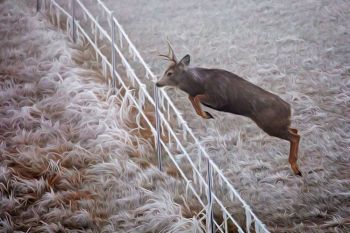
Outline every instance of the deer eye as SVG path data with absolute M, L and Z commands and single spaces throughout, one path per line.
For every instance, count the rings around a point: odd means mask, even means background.
M 167 74 L 167 76 L 170 76 L 174 73 L 170 71 L 169 71 Z

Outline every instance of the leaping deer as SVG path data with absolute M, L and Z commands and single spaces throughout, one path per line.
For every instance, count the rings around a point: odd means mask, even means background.
M 219 69 L 211 69 L 196 67 L 190 67 L 190 55 L 186 55 L 178 62 L 169 42 L 168 41 L 169 50 L 168 55 L 160 55 L 170 61 L 171 63 L 160 80 L 156 84 L 157 87 L 170 86 L 174 86 L 189 94 L 189 98 L 197 114 L 206 119 L 214 118 L 211 114 L 202 110 L 201 104 L 216 110 L 241 115 L 251 119 L 264 131 L 271 136 L 277 137 L 286 140 L 290 142 L 289 162 L 293 171 L 297 175 L 302 175 L 297 164 L 300 136 L 297 129 L 291 128 L 291 110 L 289 104 L 276 95 L 269 92 L 228 71 Z

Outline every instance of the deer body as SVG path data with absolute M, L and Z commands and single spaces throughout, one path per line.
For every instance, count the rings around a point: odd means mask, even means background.
M 287 111 L 286 114 L 290 116 L 290 108 L 288 103 L 287 103 L 277 96 L 263 89 L 228 71 L 217 69 L 193 68 L 189 68 L 188 73 L 195 74 L 187 79 L 194 79 L 192 82 L 196 84 L 196 88 L 194 91 L 187 87 L 186 81 L 178 87 L 192 96 L 203 94 L 207 95 L 209 99 L 203 100 L 203 104 L 220 111 L 223 111 L 245 116 L 252 118 L 263 108 L 280 107 L 280 110 Z M 198 77 L 192 77 L 196 75 Z
M 189 99 L 198 115 L 206 119 L 213 118 L 211 114 L 202 110 L 201 104 L 216 110 L 241 115 L 251 119 L 263 130 L 269 135 L 290 141 L 291 145 L 289 159 L 292 169 L 295 174 L 301 175 L 297 164 L 298 152 L 298 148 L 300 137 L 297 130 L 290 127 L 291 122 L 290 120 L 291 114 L 290 105 L 279 97 L 228 71 L 217 69 L 208 69 L 188 66 L 190 61 L 190 56 L 186 55 L 179 63 L 172 57 L 173 64 L 166 71 L 163 77 L 155 84 L 159 87 L 166 86 L 175 86 L 189 94 Z
M 200 102 L 204 105 L 219 111 L 227 112 L 251 118 L 261 128 L 267 133 L 272 136 L 280 137 L 284 139 L 288 140 L 288 129 L 290 125 L 290 116 L 291 114 L 290 105 L 276 95 L 269 92 L 228 71 L 217 69 L 193 68 L 189 68 L 187 72 L 189 74 L 179 86 L 180 89 L 186 92 L 193 97 L 201 95 Z

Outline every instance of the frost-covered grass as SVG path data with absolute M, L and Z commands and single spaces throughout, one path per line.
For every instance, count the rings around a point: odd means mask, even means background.
M 165 38 L 169 38 L 173 44 L 179 58 L 189 52 L 192 56 L 192 64 L 196 66 L 223 68 L 233 72 L 270 91 L 276 93 L 291 104 L 293 111 L 293 126 L 299 129 L 301 136 L 299 163 L 304 176 L 300 178 L 292 174 L 287 159 L 289 148 L 288 143 L 266 135 L 251 121 L 241 117 L 209 110 L 215 116 L 214 120 L 203 120 L 196 116 L 184 93 L 170 91 L 171 96 L 211 155 L 261 219 L 275 232 L 349 232 L 350 200 L 349 196 L 350 184 L 350 147 L 350 34 L 350 4 L 347 0 L 325 1 L 274 1 L 270 0 L 256 1 L 237 0 L 233 1 L 196 1 L 129 0 L 121 1 L 105 0 L 106 4 L 115 11 L 118 18 L 146 60 L 155 72 L 160 74 L 166 66 L 157 56 L 158 52 L 166 51 Z M 90 8 L 94 10 L 93 0 L 85 0 L 90 3 Z
M 262 220 L 274 232 L 349 232 L 349 190 L 350 98 L 349 3 L 345 1 L 210 1 L 165 1 L 155 0 L 144 2 L 139 0 L 117 1 L 107 0 L 109 7 L 115 10 L 124 27 L 154 71 L 160 74 L 166 65 L 155 55 L 166 50 L 164 39 L 169 36 L 179 57 L 191 53 L 193 65 L 226 68 L 279 95 L 291 104 L 293 109 L 293 124 L 302 134 L 299 163 L 304 176 L 300 178 L 293 175 L 287 161 L 288 143 L 267 136 L 250 121 L 240 117 L 208 110 L 215 116 L 215 120 L 205 121 L 196 116 L 185 95 L 179 92 L 170 92 L 172 97 L 210 154 Z M 181 188 L 177 181 L 164 175 L 151 166 L 144 170 L 154 153 L 148 142 L 130 133 L 129 126 L 119 119 L 119 99 L 106 99 L 107 86 L 100 83 L 101 76 L 89 68 L 87 51 L 68 44 L 62 34 L 44 29 L 50 24 L 42 23 L 16 7 L 9 16 L 5 12 L 11 6 L 3 4 L 1 10 L 1 87 L 1 196 L 1 225 L 10 231 L 15 228 L 26 232 L 31 225 L 33 231 L 40 231 L 44 228 L 74 230 L 83 226 L 85 231 L 119 231 L 140 232 L 165 230 L 181 231 L 181 226 L 189 231 L 197 223 L 181 217 L 180 208 L 172 201 Z M 222 193 L 222 198 L 228 206 L 236 206 Z M 173 215 L 178 223 L 171 224 Z M 240 222 L 244 221 L 244 215 L 240 215 Z M 13 30 L 19 28 L 21 34 Z M 26 8 L 16 1 L 22 9 Z M 79 62 L 75 64 L 71 58 Z
M 122 107 L 122 100 L 118 97 L 107 95 L 108 89 L 99 70 L 94 69 L 94 59 L 88 46 L 81 43 L 77 45 L 71 43 L 63 32 L 58 31 L 46 18 L 35 14 L 35 1 L 30 1 L 33 7 L 29 8 L 25 2 L 9 0 L 0 3 L 0 169 L 0 232 L 201 232 L 199 223 L 195 219 L 183 217 L 183 209 L 173 199 L 182 199 L 185 186 L 180 181 L 161 172 L 148 161 L 148 157 L 154 156 L 153 148 L 148 141 L 134 134 L 124 118 L 133 119 L 127 106 Z

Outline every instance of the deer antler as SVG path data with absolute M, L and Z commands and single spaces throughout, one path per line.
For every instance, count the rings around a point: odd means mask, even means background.
M 177 59 L 174 52 L 170 42 L 171 41 L 167 40 L 168 45 L 171 56 L 171 59 L 176 63 L 177 63 Z
M 174 52 L 172 48 L 169 40 L 167 38 L 168 50 L 168 55 L 160 54 L 158 55 L 165 58 L 165 60 L 167 60 L 174 63 L 175 64 L 177 64 L 177 59 Z

